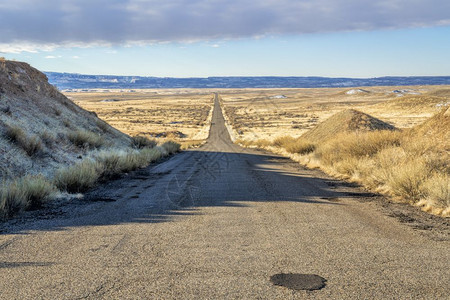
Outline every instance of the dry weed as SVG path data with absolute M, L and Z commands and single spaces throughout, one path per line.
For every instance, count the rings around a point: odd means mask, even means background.
M 173 154 L 180 151 L 181 145 L 173 141 L 168 141 L 164 143 L 161 146 L 166 150 L 168 154 Z
M 85 130 L 75 130 L 77 131 L 72 131 L 67 134 L 68 139 L 76 146 L 80 148 L 88 148 L 90 149 L 99 148 L 105 144 L 105 140 L 99 135 L 93 132 Z
M 56 191 L 56 187 L 51 182 L 41 175 L 33 176 L 28 175 L 9 182 L 5 182 L 1 185 L 0 194 L 0 215 L 3 217 L 8 217 L 21 210 L 26 209 L 32 209 L 40 207 L 43 203 L 52 199 Z
M 38 153 L 43 150 L 41 138 L 35 135 L 29 137 L 20 127 L 14 126 L 8 126 L 6 130 L 5 134 L 7 138 L 21 148 L 30 156 L 32 156 Z
M 90 159 L 86 159 L 81 162 L 71 166 L 62 168 L 57 171 L 54 178 L 54 183 L 60 190 L 65 191 L 72 193 L 78 193 L 83 192 L 94 186 L 100 177 L 102 167 L 101 164 Z
M 131 143 L 132 147 L 137 148 L 135 149 L 151 148 L 155 147 L 157 145 L 156 141 L 152 140 L 149 139 L 143 136 L 134 136 L 133 138 L 132 136 Z

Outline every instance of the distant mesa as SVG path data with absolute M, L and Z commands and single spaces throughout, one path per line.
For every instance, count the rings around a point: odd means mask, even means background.
M 301 136 L 304 138 L 316 142 L 324 141 L 334 137 L 338 134 L 344 132 L 372 131 L 379 130 L 395 130 L 395 127 L 385 122 L 367 114 L 353 109 L 347 109 L 332 116 Z
M 217 77 L 195 78 L 185 78 L 126 76 L 98 75 L 88 75 L 69 73 L 46 72 L 50 82 L 62 90 L 71 89 L 141 89 L 168 88 L 336 88 L 340 87 L 345 88 L 355 88 L 365 86 L 396 86 L 429 85 L 450 85 L 450 76 L 405 77 L 352 78 L 305 77 L 282 77 L 270 76 L 248 77 Z

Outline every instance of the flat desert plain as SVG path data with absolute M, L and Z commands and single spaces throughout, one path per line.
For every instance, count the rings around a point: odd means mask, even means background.
M 400 87 L 379 87 L 300 89 L 243 90 L 225 91 L 220 92 L 225 113 L 233 127 L 238 138 L 249 140 L 265 139 L 272 140 L 280 136 L 288 135 L 294 137 L 298 137 L 321 122 L 333 115 L 345 109 L 355 109 L 373 116 L 398 128 L 410 128 L 421 123 L 441 110 L 443 106 L 450 105 L 450 86 L 404 86 Z
M 436 113 L 443 107 L 450 104 L 450 86 L 393 86 L 385 87 L 336 88 L 284 89 L 160 89 L 137 90 L 127 91 L 122 90 L 74 91 L 63 93 L 77 104 L 88 110 L 96 112 L 99 117 L 118 129 L 133 136 L 140 135 L 159 140 L 171 139 L 186 143 L 196 143 L 206 139 L 209 128 L 209 119 L 213 103 L 213 93 L 218 91 L 226 115 L 234 129 L 237 138 L 252 140 L 259 139 L 267 139 L 272 140 L 279 136 L 288 135 L 297 137 L 339 111 L 350 108 L 362 111 L 399 128 L 409 128 L 422 122 Z
M 64 94 L 86 110 L 93 111 L 102 119 L 121 131 L 133 136 L 143 136 L 160 141 L 171 139 L 187 144 L 192 143 L 200 143 L 206 139 L 208 134 L 213 103 L 213 92 L 206 90 L 192 90 L 178 89 L 176 90 L 101 90 L 84 92 L 80 91 L 65 92 Z

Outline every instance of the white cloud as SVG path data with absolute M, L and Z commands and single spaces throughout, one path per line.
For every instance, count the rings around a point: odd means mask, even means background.
M 49 47 L 79 47 L 97 45 L 136 45 L 171 41 L 186 42 L 235 38 L 268 36 L 282 34 L 295 34 L 363 30 L 372 30 L 432 26 L 448 26 L 450 22 L 450 1 L 446 0 L 261 0 L 84 0 L 49 0 L 45 1 L 25 0 L 0 2 L 0 35 L 1 39 L 0 52 L 12 53 L 42 51 Z
M 10 43 L 0 43 L 0 53 L 12 53 L 10 54 L 26 52 L 32 53 L 45 52 L 49 52 L 53 51 L 58 48 L 79 48 L 102 47 L 107 47 L 111 46 L 111 43 L 103 42 L 88 42 L 90 43 L 82 42 L 67 42 L 55 43 L 35 42 L 19 41 L 15 40 Z

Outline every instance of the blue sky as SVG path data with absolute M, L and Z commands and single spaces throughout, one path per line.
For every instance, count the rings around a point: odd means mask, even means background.
M 344 0 L 259 0 L 227 0 L 109 0 L 89 1 L 85 0 L 45 1 L 17 0 L 11 3 L 0 4 L 0 56 L 27 62 L 40 70 L 92 74 L 102 74 L 185 77 L 230 76 L 305 76 L 358 77 L 437 75 L 450 75 L 450 2 L 438 0 L 392 0 L 388 1 Z

